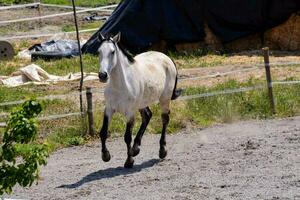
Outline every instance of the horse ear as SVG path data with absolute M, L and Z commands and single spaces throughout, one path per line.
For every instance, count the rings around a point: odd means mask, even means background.
M 98 40 L 101 42 L 105 39 L 103 35 L 100 33 L 98 35 Z
M 118 43 L 121 39 L 121 32 L 118 33 L 118 34 L 113 37 L 113 41 L 116 43 Z

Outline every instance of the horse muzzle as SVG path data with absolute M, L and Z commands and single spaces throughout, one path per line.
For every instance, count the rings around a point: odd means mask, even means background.
M 99 72 L 98 76 L 100 81 L 101 82 L 106 83 L 108 79 L 108 74 L 105 72 Z

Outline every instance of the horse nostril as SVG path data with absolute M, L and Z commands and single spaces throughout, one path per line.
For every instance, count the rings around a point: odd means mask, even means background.
M 99 74 L 98 75 L 100 80 L 106 80 L 108 76 L 106 72 L 99 72 Z

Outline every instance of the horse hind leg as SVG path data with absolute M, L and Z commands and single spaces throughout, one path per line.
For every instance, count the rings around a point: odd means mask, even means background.
M 160 141 L 159 157 L 162 159 L 163 159 L 167 156 L 166 143 L 166 133 L 167 127 L 169 123 L 169 118 L 170 110 L 169 108 L 170 100 L 166 101 L 161 101 L 160 103 L 162 111 L 161 117 L 162 121 L 162 126 L 163 124 L 162 131 Z
M 140 150 L 139 146 L 141 145 L 141 142 L 143 135 L 152 116 L 152 113 L 148 106 L 147 108 L 142 109 L 139 111 L 141 115 L 142 119 L 142 123 L 138 132 L 134 140 L 134 144 L 132 149 L 133 153 L 133 157 L 137 156 L 139 154 Z

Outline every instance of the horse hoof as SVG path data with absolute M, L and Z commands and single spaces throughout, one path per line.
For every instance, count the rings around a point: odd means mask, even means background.
M 109 151 L 104 151 L 106 152 L 102 152 L 102 159 L 105 163 L 106 162 L 110 161 L 111 157 Z
M 132 156 L 134 157 L 137 156 L 140 152 L 140 148 L 138 146 L 134 145 L 132 149 L 132 154 L 133 152 Z
M 164 159 L 167 155 L 167 150 L 163 147 L 164 148 L 160 148 L 159 153 L 159 157 L 160 159 Z
M 127 158 L 127 159 L 124 165 L 125 168 L 132 168 L 134 163 L 134 159 L 131 157 Z

